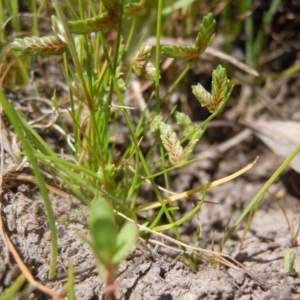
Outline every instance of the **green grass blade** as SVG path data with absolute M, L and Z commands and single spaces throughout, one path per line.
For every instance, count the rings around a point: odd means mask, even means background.
M 70 262 L 68 269 L 68 300 L 76 300 L 74 286 L 74 265 L 71 263 Z
M 0 300 L 10 300 L 14 298 L 18 292 L 19 292 L 26 281 L 26 278 L 24 274 L 20 274 L 17 279 L 13 282 L 9 288 L 5 289 L 2 295 L 0 296 Z
M 29 143 L 23 131 L 19 116 L 13 107 L 9 102 L 1 89 L 0 92 L 0 100 L 3 107 L 9 119 L 23 146 L 25 152 L 28 158 L 32 168 L 38 184 L 44 203 L 46 211 L 50 229 L 51 235 L 51 253 L 49 273 L 49 278 L 51 279 L 55 277 L 56 268 L 57 260 L 58 247 L 57 240 L 57 232 L 55 223 L 55 219 L 45 182 L 36 160 L 32 146 Z
M 235 222 L 233 226 L 229 230 L 224 238 L 224 243 L 228 240 L 248 214 L 255 208 L 257 204 L 262 198 L 268 189 L 290 163 L 300 152 L 300 145 L 298 145 L 288 158 L 283 162 L 275 172 L 263 186 L 251 201 L 239 217 Z
M 166 230 L 171 229 L 175 226 L 179 226 L 184 223 L 186 222 L 194 215 L 200 210 L 203 204 L 205 199 L 206 193 L 207 188 L 205 186 L 204 188 L 201 201 L 199 201 L 198 205 L 184 216 L 175 222 L 174 223 L 158 226 L 153 228 L 154 231 L 162 231 Z

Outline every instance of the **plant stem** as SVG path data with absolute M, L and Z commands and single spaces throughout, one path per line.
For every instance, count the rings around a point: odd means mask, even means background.
M 49 273 L 49 279 L 55 278 L 56 269 L 58 248 L 57 237 L 57 229 L 56 229 L 54 213 L 52 209 L 51 202 L 48 195 L 48 191 L 46 187 L 44 179 L 39 167 L 38 163 L 35 157 L 35 152 L 25 136 L 22 129 L 20 118 L 15 110 L 12 105 L 10 105 L 3 92 L 0 88 L 0 101 L 3 106 L 6 113 L 11 122 L 23 146 L 25 151 L 33 170 L 35 176 L 37 180 L 37 184 L 40 190 L 44 203 L 46 210 L 51 236 L 51 253 Z
M 162 0 L 158 0 L 158 4 L 157 21 L 156 40 L 156 79 L 155 83 L 156 93 L 156 113 L 159 114 L 160 112 L 160 108 L 161 104 L 159 92 L 160 84 L 160 55 L 161 49 L 160 44 L 161 32 L 161 28 L 162 8 Z

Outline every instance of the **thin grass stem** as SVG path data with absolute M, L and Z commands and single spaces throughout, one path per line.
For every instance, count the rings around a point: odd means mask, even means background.
M 10 104 L 6 98 L 2 90 L 0 88 L 0 100 L 8 117 L 10 120 L 23 146 L 31 165 L 37 181 L 44 203 L 48 219 L 51 236 L 51 252 L 49 272 L 49 280 L 55 277 L 56 270 L 58 249 L 57 232 L 55 221 L 54 213 L 52 209 L 51 201 L 50 201 L 44 179 L 41 172 L 37 161 L 34 154 L 35 152 L 32 147 L 29 143 L 26 136 L 24 134 L 20 123 L 20 119 L 13 107 Z
M 300 152 L 300 145 L 298 145 L 292 153 L 286 159 L 279 167 L 269 179 L 263 186 L 251 201 L 239 217 L 235 222 L 233 226 L 229 230 L 224 238 L 224 243 L 229 239 L 236 230 L 237 228 L 248 214 L 255 208 L 257 204 L 262 198 L 266 192 L 273 183 L 288 166 L 291 162 Z

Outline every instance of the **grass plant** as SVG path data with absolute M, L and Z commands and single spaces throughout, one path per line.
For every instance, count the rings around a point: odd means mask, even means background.
M 162 108 L 165 100 L 177 86 L 214 37 L 215 23 L 213 14 L 204 15 L 193 46 L 161 46 L 164 19 L 173 11 L 188 5 L 192 1 L 177 1 L 172 5 L 159 0 L 147 5 L 145 1 L 135 2 L 116 0 L 89 1 L 89 8 L 83 6 L 83 1 L 55 0 L 53 9 L 52 24 L 53 33 L 46 37 L 31 36 L 14 40 L 10 47 L 21 54 L 15 65 L 22 69 L 20 82 L 28 81 L 24 71 L 31 66 L 28 58 L 25 66 L 20 63 L 26 55 L 62 55 L 62 68 L 69 91 L 68 109 L 72 128 L 65 126 L 61 108 L 57 104 L 55 91 L 53 91 L 53 114 L 57 115 L 62 130 L 66 139 L 66 152 L 71 159 L 67 160 L 52 150 L 45 140 L 28 124 L 26 116 L 12 106 L 2 89 L 0 93 L 1 104 L 22 145 L 22 155 L 27 156 L 43 198 L 51 234 L 52 253 L 50 263 L 49 278 L 55 278 L 58 243 L 54 215 L 49 198 L 45 179 L 42 175 L 41 169 L 62 181 L 66 190 L 75 195 L 91 210 L 88 221 L 91 237 L 90 245 L 93 250 L 101 277 L 107 285 L 109 299 L 115 299 L 114 284 L 118 264 L 129 252 L 136 242 L 138 233 L 136 227 L 129 223 L 121 224 L 114 214 L 122 214 L 137 223 L 141 211 L 152 210 L 152 214 L 139 234 L 171 230 L 182 248 L 181 238 L 178 227 L 197 213 L 203 205 L 207 189 L 230 180 L 248 170 L 252 165 L 236 174 L 174 196 L 166 197 L 156 182 L 156 178 L 163 177 L 165 188 L 170 188 L 170 171 L 192 163 L 191 155 L 195 146 L 201 139 L 209 122 L 223 110 L 233 89 L 225 69 L 220 64 L 212 73 L 212 87 L 210 92 L 200 83 L 190 87 L 199 102 L 199 107 L 206 107 L 211 115 L 199 125 L 195 123 L 185 114 L 176 110 L 162 113 Z M 154 90 L 136 122 L 124 98 L 134 72 L 141 78 L 154 82 Z M 145 22 L 154 22 L 149 11 L 156 9 L 156 35 L 155 61 L 151 61 L 152 47 L 144 44 L 142 37 L 138 42 L 132 37 L 143 16 L 148 16 Z M 160 90 L 161 82 L 160 66 L 162 57 L 184 60 L 186 67 L 170 85 L 165 94 Z M 224 242 L 228 240 L 293 157 L 299 153 L 298 148 L 264 186 L 226 234 Z M 176 201 L 187 198 L 198 191 L 203 191 L 201 200 L 191 211 L 177 219 L 176 212 Z M 118 135 L 115 130 L 119 118 L 123 120 L 127 129 L 130 141 L 119 158 L 117 151 Z M 262 46 L 262 35 L 253 42 L 250 20 L 245 26 L 250 41 L 247 45 L 248 61 L 252 65 L 254 54 L 250 51 L 259 52 Z M 137 204 L 136 200 L 145 182 L 150 182 L 156 200 L 147 199 L 147 203 Z M 43 8 L 31 4 L 34 23 L 32 33 L 38 34 L 37 19 Z M 74 278 L 72 265 L 70 264 L 68 282 L 69 299 L 74 299 Z M 6 17 L 2 12 L 2 21 L 18 14 L 17 1 L 11 1 Z M 151 131 L 153 143 L 146 151 L 139 146 L 142 139 Z M 21 25 L 16 17 L 11 19 L 12 31 L 21 32 Z M 2 71 L 9 67 L 6 53 L 2 51 Z M 16 74 L 5 72 L 6 76 L 1 80 L 13 83 Z M 113 29 L 116 35 L 113 43 L 109 42 L 106 33 Z M 267 14 L 264 26 L 268 25 L 274 9 L 275 3 Z M 173 128 L 175 122 L 183 132 L 179 136 Z M 46 0 L 44 9 L 52 7 Z M 153 107 L 153 111 L 147 113 L 148 107 Z M 1 0 L 2 8 L 8 3 Z M 161 223 L 164 218 L 168 224 Z M 1 38 L 6 39 L 2 31 Z M 132 64 L 127 64 L 129 57 Z M 69 14 L 64 13 L 67 7 Z

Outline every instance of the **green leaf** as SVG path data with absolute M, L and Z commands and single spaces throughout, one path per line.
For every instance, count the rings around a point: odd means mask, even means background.
M 284 271 L 287 273 L 295 271 L 295 263 L 296 255 L 295 253 L 291 254 L 290 252 L 290 248 L 286 248 L 284 252 Z
M 2 293 L 0 297 L 0 300 L 6 300 L 17 299 L 15 298 L 19 296 L 16 296 L 22 289 L 26 281 L 26 278 L 24 274 L 22 272 L 15 280 L 14 278 L 14 282 L 11 282 L 9 287 L 3 290 L 2 289 Z
M 138 234 L 137 233 L 137 228 L 134 223 L 130 222 L 126 222 L 119 233 L 116 241 L 117 247 L 112 259 L 113 263 L 117 264 L 118 263 L 124 259 L 129 253 L 135 244 L 137 239 Z
M 162 49 L 162 53 L 166 56 L 172 58 L 186 60 L 191 60 L 197 58 L 200 54 L 200 52 L 198 48 L 197 47 L 181 46 L 174 45 L 170 46 L 163 46 Z
M 111 206 L 105 199 L 101 198 L 93 201 L 91 205 L 89 219 L 88 218 L 89 227 L 92 238 L 92 242 L 93 248 L 98 258 L 105 264 L 109 263 L 111 259 L 116 248 L 116 245 L 118 233 L 113 211 Z
M 199 51 L 199 55 L 201 55 L 205 50 L 207 48 L 211 41 L 214 36 L 214 32 L 216 23 L 214 19 L 213 13 L 209 13 L 208 15 L 203 18 L 202 23 L 199 29 L 199 31 L 196 39 L 195 44 Z

